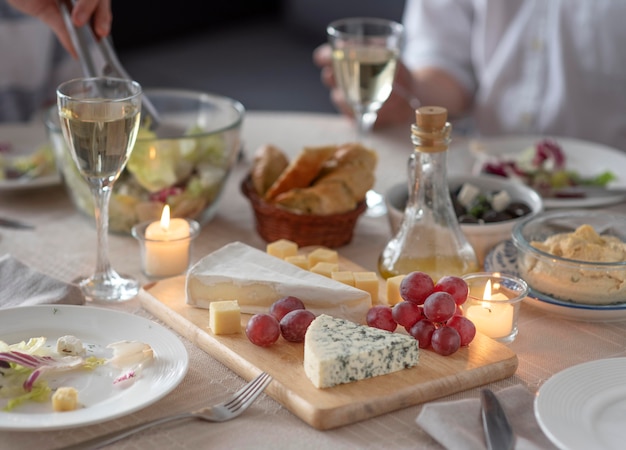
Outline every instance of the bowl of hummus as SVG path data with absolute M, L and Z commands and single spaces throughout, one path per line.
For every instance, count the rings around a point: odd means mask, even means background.
M 626 215 L 594 210 L 583 211 L 579 210 L 573 211 L 559 210 L 543 213 L 517 224 L 513 230 L 512 239 L 518 253 L 517 261 L 519 274 L 533 290 L 560 300 L 589 305 L 609 305 L 626 303 Z

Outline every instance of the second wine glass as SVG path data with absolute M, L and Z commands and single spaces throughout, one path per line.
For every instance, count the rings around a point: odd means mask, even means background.
M 95 273 L 89 277 L 77 281 L 87 299 L 106 301 L 121 301 L 130 299 L 138 293 L 139 285 L 137 280 L 120 275 L 112 269 L 108 256 L 108 208 L 113 186 L 127 162 L 136 139 L 140 120 L 142 90 L 139 84 L 130 80 L 106 77 L 71 79 L 57 88 L 57 102 L 64 136 L 73 160 L 78 170 L 88 185 L 93 196 L 97 235 L 97 257 Z
M 357 140 L 362 141 L 366 133 L 369 132 L 376 119 L 378 111 L 391 94 L 397 63 L 403 42 L 404 30 L 403 26 L 395 21 L 379 18 L 356 17 L 337 20 L 329 24 L 327 28 L 328 39 L 332 49 L 333 69 L 336 81 L 353 111 L 357 125 Z

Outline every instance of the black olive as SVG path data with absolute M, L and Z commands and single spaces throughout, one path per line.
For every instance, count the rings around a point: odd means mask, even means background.
M 497 212 L 494 210 L 489 210 L 484 214 L 482 218 L 485 223 L 501 222 L 507 220 L 514 218 L 513 216 L 503 211 Z
M 473 223 L 479 223 L 479 220 L 475 217 L 471 215 L 467 214 L 463 214 L 465 215 L 458 216 L 458 219 L 459 223 L 464 223 L 468 224 Z
M 522 202 L 516 201 L 518 202 L 511 202 L 507 207 L 505 211 L 512 215 L 514 217 L 521 217 L 526 215 L 531 212 L 531 208 L 526 204 Z

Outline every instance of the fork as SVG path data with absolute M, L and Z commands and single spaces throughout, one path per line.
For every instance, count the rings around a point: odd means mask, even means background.
M 270 383 L 273 377 L 264 372 L 252 380 L 238 391 L 229 399 L 221 403 L 194 411 L 167 416 L 123 429 L 72 445 L 57 450 L 78 450 L 97 449 L 115 442 L 146 429 L 162 424 L 174 421 L 191 418 L 199 419 L 210 422 L 224 422 L 235 418 L 242 414 L 256 399 Z

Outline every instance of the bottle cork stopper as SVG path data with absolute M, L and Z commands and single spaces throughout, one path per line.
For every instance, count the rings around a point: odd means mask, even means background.
M 447 121 L 447 108 L 436 106 L 424 106 L 416 109 L 416 125 L 421 129 L 425 131 L 434 131 L 442 129 L 445 125 Z

